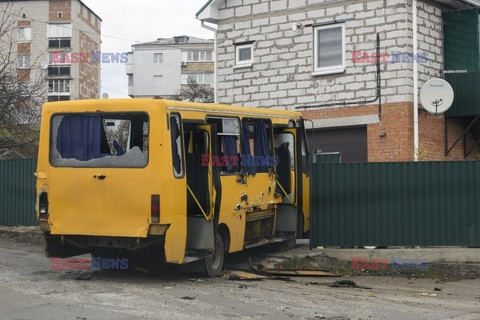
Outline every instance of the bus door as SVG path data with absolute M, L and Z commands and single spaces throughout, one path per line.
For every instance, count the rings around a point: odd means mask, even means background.
M 298 173 L 301 174 L 301 182 L 302 186 L 301 191 L 301 204 L 299 204 L 303 212 L 303 230 L 301 230 L 303 233 L 303 237 L 308 237 L 308 233 L 310 229 L 310 176 L 311 172 L 310 172 L 309 151 L 307 138 L 305 124 L 303 119 L 298 122 L 299 133 L 297 139 L 302 147 L 298 150 L 301 161 L 301 172 Z
M 298 138 L 297 129 L 292 127 L 286 128 L 278 128 L 274 129 L 274 141 L 275 153 L 277 161 L 276 166 L 276 194 L 281 197 L 282 201 L 278 205 L 276 225 L 276 234 L 280 236 L 294 234 L 301 237 L 303 231 L 303 217 L 302 210 L 299 210 L 299 204 L 301 196 L 301 188 L 299 184 L 301 180 L 301 175 L 299 169 L 302 164 L 298 160 Z
M 185 154 L 186 174 L 187 210 L 187 248 L 193 256 L 197 254 L 201 255 L 206 252 L 211 252 L 214 248 L 214 221 L 215 191 L 213 185 L 213 169 L 211 161 L 212 157 L 212 126 L 209 124 L 194 124 L 184 123 Z

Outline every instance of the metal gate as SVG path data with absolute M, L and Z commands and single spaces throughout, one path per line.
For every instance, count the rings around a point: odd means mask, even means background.
M 310 239 L 311 247 L 322 246 L 480 246 L 480 161 L 452 161 L 450 162 L 409 162 L 387 163 L 324 163 L 318 162 L 312 164 L 311 195 L 311 224 Z
M 19 225 L 28 226 L 37 225 L 35 214 L 35 203 L 36 197 L 34 172 L 36 171 L 37 159 L 10 159 L 8 160 L 0 160 L 0 225 L 12 226 Z

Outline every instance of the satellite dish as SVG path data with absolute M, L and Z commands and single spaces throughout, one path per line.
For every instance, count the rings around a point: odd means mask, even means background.
M 48 61 L 45 60 L 41 63 L 40 67 L 45 70 L 46 68 L 47 70 L 49 63 L 48 65 Z
M 102 99 L 108 99 L 109 97 L 108 93 L 103 93 L 102 95 Z
M 454 98 L 454 93 L 452 88 L 448 82 L 443 79 L 437 78 L 433 78 L 424 83 L 420 91 L 420 101 L 424 109 L 429 112 L 435 114 L 441 114 L 447 111 L 451 106 L 453 102 Z

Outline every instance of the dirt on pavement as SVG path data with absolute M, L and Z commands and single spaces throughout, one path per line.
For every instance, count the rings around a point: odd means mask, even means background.
M 254 265 L 262 264 L 268 266 L 285 267 L 294 263 L 304 266 L 308 263 L 319 268 L 341 271 L 342 277 L 334 278 L 312 277 L 297 277 L 269 279 L 257 281 L 236 281 L 219 278 L 206 278 L 201 275 L 173 271 L 166 273 L 132 271 L 122 272 L 95 270 L 51 270 L 51 260 L 45 257 L 42 246 L 33 242 L 21 242 L 15 237 L 4 240 L 0 240 L 0 301 L 1 319 L 50 319 L 54 318 L 77 319 L 226 319 L 234 318 L 247 319 L 469 319 L 480 319 L 480 280 L 475 270 L 468 268 L 458 273 L 466 275 L 444 278 L 446 272 L 439 267 L 438 278 L 420 277 L 404 274 L 376 274 L 371 270 L 351 270 L 361 274 L 349 273 L 349 263 L 333 260 L 320 254 L 298 257 L 270 251 L 264 248 L 227 256 L 226 268 L 248 270 L 247 260 L 250 255 Z M 344 285 L 336 287 L 328 286 L 337 280 L 352 280 L 358 287 Z

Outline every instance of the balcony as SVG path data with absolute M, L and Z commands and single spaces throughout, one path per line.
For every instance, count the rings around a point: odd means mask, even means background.
M 447 111 L 446 115 L 449 117 L 464 117 L 480 115 L 480 71 L 476 71 L 472 72 L 449 73 L 445 74 L 445 79 L 449 82 L 453 89 L 454 93 L 454 101 L 451 108 Z

